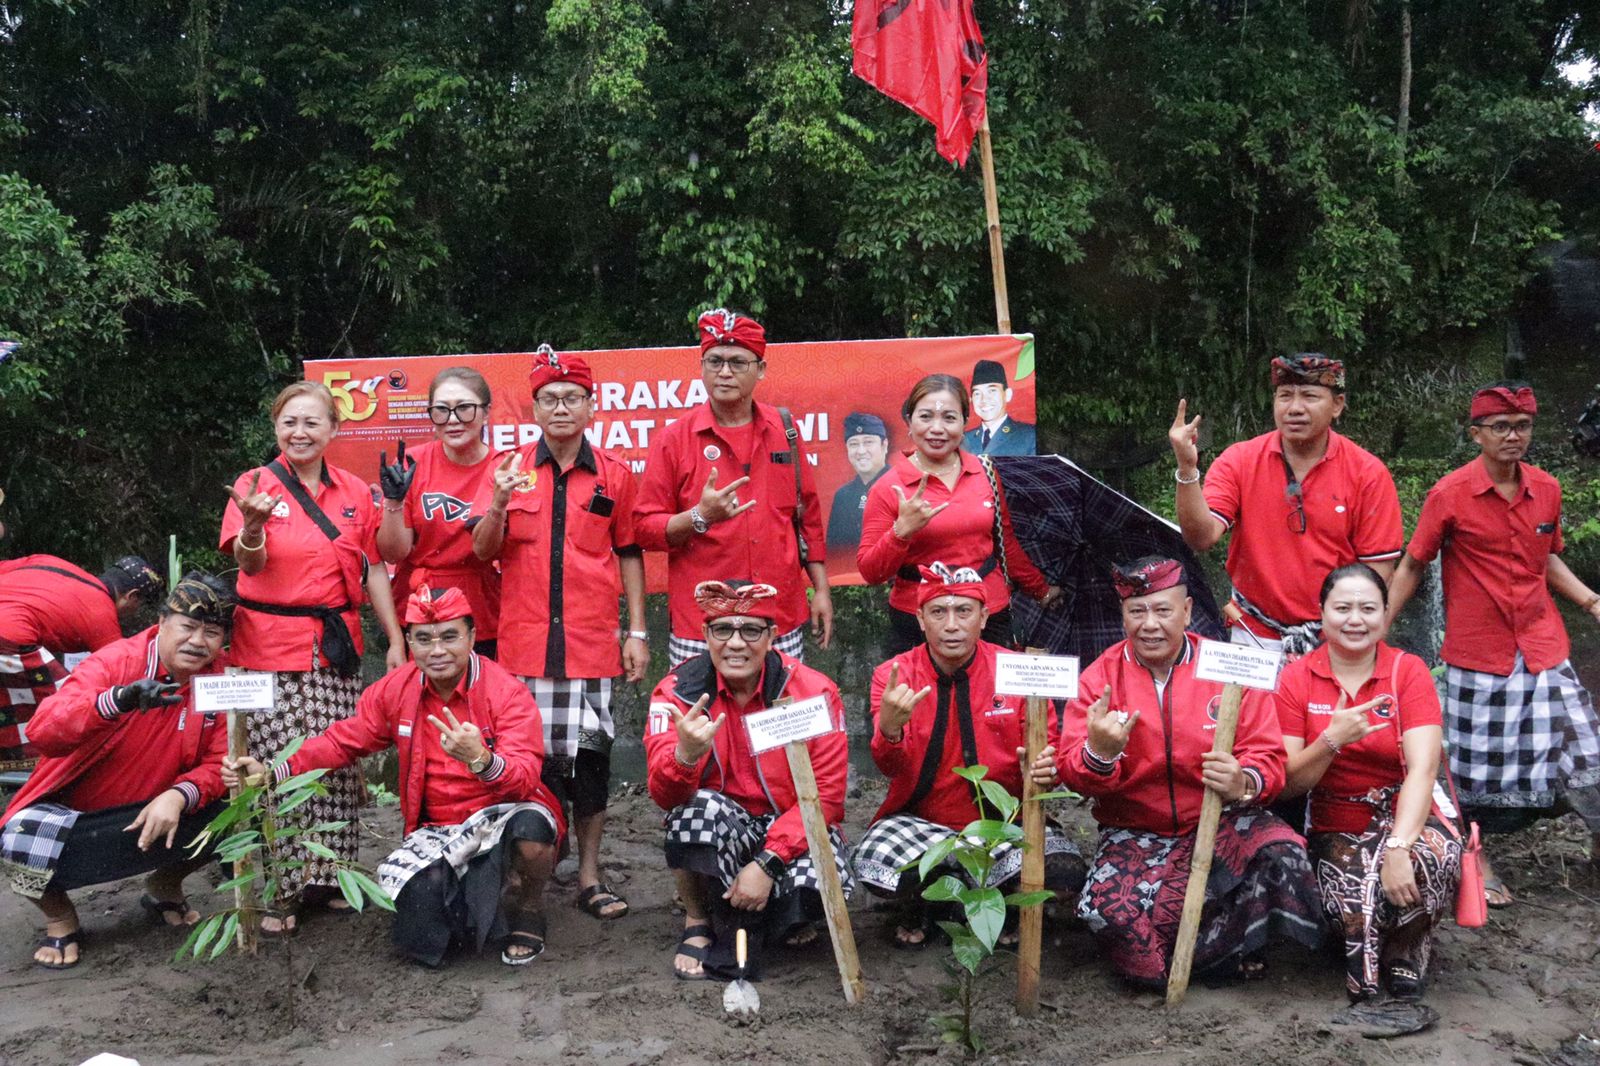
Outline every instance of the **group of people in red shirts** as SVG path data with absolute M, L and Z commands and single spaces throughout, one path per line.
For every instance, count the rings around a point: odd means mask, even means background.
M 271 408 L 278 455 L 230 484 L 219 545 L 240 564 L 236 589 L 194 573 L 175 586 L 156 626 L 128 640 L 65 640 L 41 627 L 7 628 L 13 572 L 0 567 L 0 670 L 21 679 L 8 698 L 38 707 L 26 732 L 44 759 L 4 814 L 0 861 L 48 922 L 34 960 L 53 969 L 77 964 L 82 939 L 67 889 L 151 870 L 146 909 L 172 926 L 198 919 L 181 890 L 195 858 L 161 848 L 201 824 L 226 787 L 261 778 L 293 738 L 310 737 L 275 775 L 326 769 L 326 793 L 285 817 L 329 828 L 284 888 L 288 904 L 262 919 L 266 935 L 291 935 L 307 908 L 345 910 L 336 873 L 355 857 L 360 757 L 396 746 L 406 837 L 378 869 L 400 912 L 395 941 L 409 957 L 438 966 L 454 946 L 498 943 L 507 965 L 528 964 L 545 949 L 544 886 L 571 833 L 579 857 L 577 906 L 601 921 L 629 913 L 600 870 L 617 678 L 641 682 L 649 666 L 643 552 L 667 554 L 670 669 L 653 690 L 644 732 L 650 794 L 666 812 L 664 852 L 686 914 L 671 971 L 686 981 L 732 972 L 735 932 L 748 932 L 757 954 L 817 939 L 819 887 L 783 752 L 754 753 L 745 719 L 782 702 L 821 699 L 839 728 L 808 743 L 841 883 L 894 899 L 893 944 L 917 950 L 935 936 L 943 909 L 924 900 L 914 861 L 992 811 L 955 768 L 979 765 L 1007 793 L 1064 786 L 1093 798 L 1101 835 L 1088 861 L 1059 827 L 1045 834 L 1047 885 L 1067 896 L 1128 981 L 1159 984 L 1167 974 L 1204 792 L 1225 800 L 1194 965 L 1214 977 L 1259 978 L 1271 938 L 1320 943 L 1329 924 L 1344 941 L 1349 994 L 1357 1003 L 1418 1002 L 1426 982 L 1434 927 L 1450 903 L 1463 856 L 1459 815 L 1432 800 L 1446 734 L 1465 805 L 1491 830 L 1570 805 L 1600 834 L 1600 745 L 1590 700 L 1573 672 L 1552 588 L 1600 619 L 1600 598 L 1560 563 L 1560 485 L 1523 461 L 1537 407 L 1527 386 L 1497 382 L 1473 396 L 1469 432 L 1483 453 L 1432 490 L 1408 548 L 1393 480 L 1378 459 L 1331 428 L 1344 406 L 1343 364 L 1312 353 L 1272 361 L 1275 430 L 1224 449 L 1201 478 L 1198 426 L 1181 401 L 1171 431 L 1181 532 L 1198 552 L 1227 537 L 1233 640 L 1286 653 L 1277 695 L 1246 695 L 1232 754 L 1210 751 L 1222 686 L 1196 677 L 1188 573 L 1172 558 L 1122 560 L 1115 573 L 1126 637 L 1083 670 L 1078 697 L 1055 710 L 1045 752 L 1025 763 L 1021 699 L 995 692 L 995 656 L 1011 647 L 1010 596 L 1057 602 L 1053 559 L 1032 559 L 1014 534 L 1000 466 L 963 449 L 971 399 L 961 380 L 933 374 L 916 383 L 901 408 L 912 446 L 866 491 L 858 564 L 867 581 L 891 583 L 881 662 L 866 696 L 887 796 L 853 851 L 840 834 L 849 764 L 840 689 L 803 661 L 807 632 L 824 649 L 834 636 L 821 510 L 811 466 L 788 411 L 754 399 L 765 371 L 766 333 L 752 317 L 718 309 L 698 319 L 705 404 L 657 434 L 641 482 L 618 457 L 588 442 L 596 381 L 583 358 L 541 347 L 529 372 L 538 442 L 497 456 L 484 444 L 490 388 L 468 367 L 440 372 L 427 398 L 436 440 L 383 459 L 378 492 L 323 459 L 340 421 L 332 395 L 310 381 L 286 387 Z M 229 666 L 276 675 L 276 711 L 250 717 L 250 755 L 224 759 L 215 725 L 192 714 L 189 678 Z M 1429 560 L 1443 552 L 1447 613 L 1443 707 L 1424 662 L 1383 642 Z M 96 583 L 115 608 L 159 588 L 148 568 L 126 561 Z M 385 677 L 362 689 L 363 601 L 387 640 Z M 1015 885 L 1022 854 L 1002 847 L 982 888 Z M 22 560 L 28 581 L 97 582 L 67 568 Z M 51 648 L 100 649 L 63 681 Z M 1512 901 L 1491 871 L 1491 905 Z M 972 876 L 948 861 L 935 875 Z

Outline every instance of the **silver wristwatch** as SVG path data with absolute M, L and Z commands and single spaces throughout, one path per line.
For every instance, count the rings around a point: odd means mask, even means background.
M 695 533 L 703 534 L 708 532 L 711 524 L 702 514 L 697 505 L 689 513 L 691 524 Z

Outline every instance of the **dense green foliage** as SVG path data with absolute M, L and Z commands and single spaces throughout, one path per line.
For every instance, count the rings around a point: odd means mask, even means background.
M 724 300 L 759 311 L 779 339 L 983 332 L 993 327 L 978 172 L 939 161 L 928 125 L 849 75 L 848 8 L 838 0 L 501 0 L 438 5 L 261 0 L 0 2 L 0 333 L 25 345 L 0 371 L 0 473 L 13 552 L 48 549 L 91 563 L 178 531 L 186 557 L 210 548 L 226 480 L 268 445 L 262 403 L 307 357 L 686 341 L 693 309 Z M 1545 240 L 1600 230 L 1598 161 L 1580 115 L 1600 89 L 1567 84 L 1558 65 L 1600 51 L 1600 5 L 1590 0 L 1439 0 L 1414 11 L 1408 133 L 1398 132 L 1402 42 L 1400 0 L 1292 3 L 1281 0 L 978 0 L 991 55 L 991 107 L 1016 328 L 1039 335 L 1045 441 L 1089 460 L 1160 454 L 1174 392 L 1197 396 L 1220 441 L 1261 425 L 1265 356 L 1311 344 L 1358 356 L 1355 415 L 1381 453 L 1443 460 L 1449 428 L 1422 444 L 1402 428 L 1419 404 L 1459 401 L 1466 379 L 1433 368 L 1495 366 L 1494 345 Z

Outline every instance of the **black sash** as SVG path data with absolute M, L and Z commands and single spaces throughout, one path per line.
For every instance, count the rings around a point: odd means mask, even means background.
M 968 669 L 964 666 L 948 677 L 942 671 L 936 673 L 936 712 L 928 747 L 925 751 L 916 786 L 902 809 L 909 812 L 919 806 L 932 789 L 943 761 L 951 701 L 954 696 L 964 766 L 978 765 L 975 735 L 971 710 Z

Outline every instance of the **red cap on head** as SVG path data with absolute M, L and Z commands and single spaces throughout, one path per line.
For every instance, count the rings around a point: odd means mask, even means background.
M 407 601 L 404 621 L 406 625 L 442 623 L 471 614 L 470 604 L 464 593 L 458 588 L 453 587 L 435 591 L 425 584 L 416 589 Z
M 1124 567 L 1113 567 L 1112 581 L 1119 597 L 1124 600 L 1134 597 L 1147 595 L 1186 583 L 1182 564 L 1170 559 L 1160 559 Z
M 565 382 L 582 386 L 588 393 L 593 394 L 593 376 L 587 363 L 577 355 L 557 353 L 547 344 L 541 344 L 534 355 L 532 370 L 529 375 L 530 395 L 536 395 L 541 388 L 551 383 Z
M 1478 390 L 1472 398 L 1470 417 L 1474 421 L 1503 414 L 1513 415 L 1522 414 L 1533 416 L 1537 414 L 1537 403 L 1533 390 L 1526 386 L 1515 388 L 1495 386 Z
M 987 607 L 987 592 L 981 576 L 972 568 L 963 567 L 952 570 L 943 562 L 935 562 L 930 565 L 918 567 L 922 579 L 917 592 L 918 608 L 934 599 L 944 596 L 955 596 L 975 599 Z
M 758 358 L 764 358 L 767 343 L 764 328 L 752 318 L 720 308 L 703 312 L 698 318 L 698 328 L 702 355 L 712 347 L 729 344 L 741 346 L 752 352 Z
M 778 590 L 772 585 L 737 581 L 713 581 L 698 582 L 694 591 L 695 600 L 707 622 L 730 616 L 745 616 L 776 620 Z

